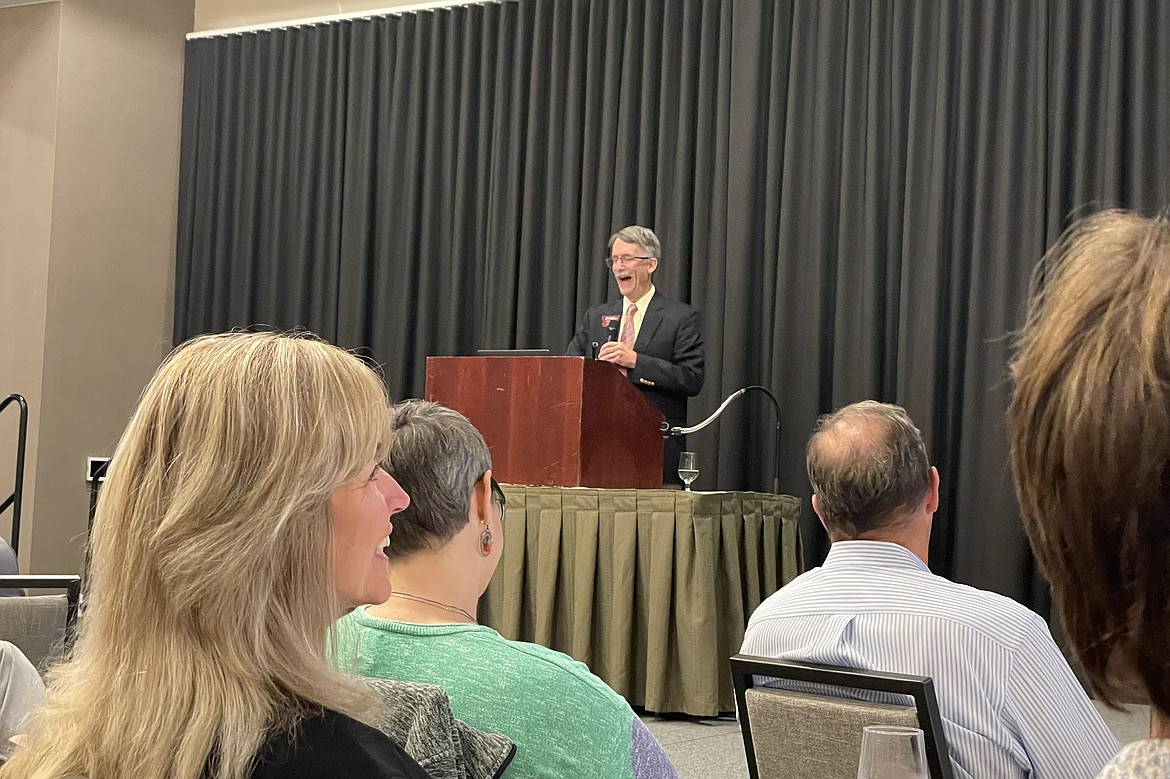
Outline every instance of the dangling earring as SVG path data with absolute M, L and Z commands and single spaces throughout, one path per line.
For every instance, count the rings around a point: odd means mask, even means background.
M 493 537 L 491 531 L 485 524 L 480 540 L 481 544 L 481 554 L 484 558 L 490 556 L 493 548 Z

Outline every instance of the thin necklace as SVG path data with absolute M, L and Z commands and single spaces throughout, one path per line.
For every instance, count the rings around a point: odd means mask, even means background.
M 477 619 L 463 609 L 458 607 L 452 606 L 430 599 L 402 592 L 395 591 L 391 593 L 392 596 L 406 599 L 426 604 L 443 609 L 450 612 L 461 614 L 474 624 L 478 625 Z

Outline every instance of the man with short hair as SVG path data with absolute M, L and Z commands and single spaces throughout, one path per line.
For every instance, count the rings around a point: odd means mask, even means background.
M 807 467 L 813 490 L 812 505 L 833 543 L 823 566 L 804 573 L 763 602 L 750 619 L 741 652 L 749 655 L 931 677 L 934 681 L 945 733 L 957 776 L 978 779 L 1090 779 L 1098 774 L 1119 746 L 1075 678 L 1040 616 L 1004 596 L 951 582 L 930 572 L 927 560 L 932 521 L 939 502 L 939 474 L 929 463 L 921 434 L 901 407 L 867 400 L 822 417 L 807 447 Z
M 671 300 L 656 291 L 651 276 L 658 267 L 661 251 L 659 239 L 649 228 L 635 225 L 624 228 L 611 236 L 606 261 L 616 281 L 622 300 L 593 307 L 588 310 L 566 350 L 566 355 L 594 357 L 617 365 L 634 385 L 661 411 L 669 425 L 683 427 L 687 422 L 687 398 L 699 394 L 704 382 L 704 354 L 700 315 L 696 309 L 684 303 Z M 666 439 L 664 453 L 664 483 L 677 483 L 678 456 L 684 445 L 680 436 Z M 609 340 L 609 324 L 618 321 L 617 340 Z

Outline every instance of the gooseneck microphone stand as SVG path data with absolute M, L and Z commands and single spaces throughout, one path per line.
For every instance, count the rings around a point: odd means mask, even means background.
M 689 427 L 672 427 L 665 421 L 660 428 L 664 436 L 682 436 L 700 431 L 715 421 L 734 400 L 753 390 L 762 392 L 768 396 L 774 410 L 775 421 L 774 464 L 772 487 L 773 494 L 779 494 L 780 451 L 781 441 L 781 416 L 779 403 L 775 395 L 768 389 L 759 385 L 750 385 L 734 392 L 725 399 L 722 403 L 708 418 L 696 425 Z

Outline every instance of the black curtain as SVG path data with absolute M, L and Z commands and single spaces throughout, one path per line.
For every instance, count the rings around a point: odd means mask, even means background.
M 1170 4 L 1109 0 L 517 0 L 193 40 L 188 43 L 181 168 L 175 338 L 258 323 L 311 329 L 382 362 L 394 397 L 422 395 L 425 357 L 504 347 L 563 348 L 586 307 L 616 295 L 602 259 L 609 234 L 628 223 L 649 224 L 664 241 L 658 288 L 703 310 L 708 362 L 707 386 L 690 407 L 696 421 L 739 386 L 758 382 L 778 391 L 783 408 L 782 490 L 807 498 L 802 448 L 818 414 L 865 397 L 902 403 L 922 428 L 945 485 L 930 554 L 935 571 L 1046 608 L 1012 496 L 1003 425 L 1011 331 L 1019 325 L 1032 267 L 1070 218 L 1089 208 L 1115 205 L 1154 211 L 1170 199 Z M 770 411 L 750 397 L 689 443 L 702 454 L 699 488 L 763 488 L 770 483 Z M 815 521 L 807 521 L 806 544 L 815 563 L 827 546 Z

